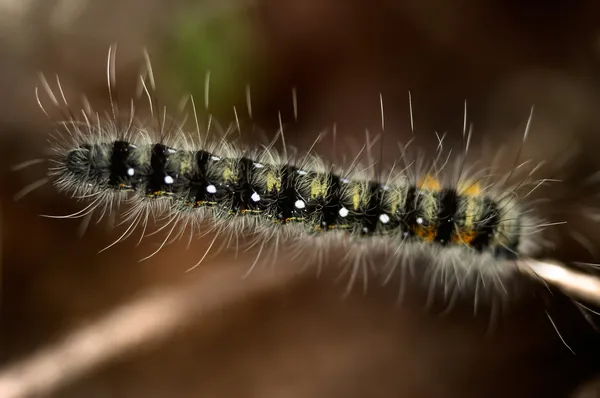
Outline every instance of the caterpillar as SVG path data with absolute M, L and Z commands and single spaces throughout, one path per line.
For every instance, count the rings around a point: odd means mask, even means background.
M 282 126 L 273 141 L 252 150 L 237 145 L 231 137 L 231 130 L 217 137 L 201 133 L 193 97 L 191 101 L 196 123 L 196 132 L 189 134 L 176 122 L 168 133 L 164 128 L 167 118 L 166 111 L 160 112 L 151 91 L 155 91 L 154 77 L 148 55 L 140 82 L 153 114 L 157 115 L 159 127 L 155 129 L 135 119 L 133 100 L 127 119 L 122 118 L 111 89 L 114 85 L 114 49 L 110 48 L 106 70 L 112 111 L 104 117 L 93 111 L 88 103 L 79 113 L 71 109 L 57 78 L 62 105 L 46 80 L 42 82 L 53 104 L 69 111 L 53 139 L 51 166 L 42 184 L 50 180 L 60 190 L 87 204 L 82 210 L 62 218 L 88 218 L 99 210 L 101 218 L 123 204 L 131 205 L 122 215 L 125 231 L 113 244 L 127 238 L 141 225 L 144 237 L 150 218 L 163 222 L 159 230 L 167 230 L 167 236 L 153 255 L 169 242 L 181 237 L 191 228 L 190 239 L 200 233 L 202 240 L 212 233 L 213 238 L 201 263 L 220 237 L 225 237 L 223 245 L 239 246 L 240 237 L 255 236 L 250 245 L 259 249 L 250 270 L 269 253 L 276 257 L 284 245 L 296 256 L 303 255 L 307 264 L 321 261 L 332 251 L 340 249 L 351 273 L 349 289 L 361 273 L 365 280 L 371 270 L 388 282 L 398 268 L 404 276 L 420 257 L 432 265 L 431 283 L 454 287 L 454 292 L 480 295 L 481 291 L 508 290 L 505 281 L 516 274 L 515 259 L 537 255 L 549 243 L 544 229 L 554 223 L 543 222 L 525 200 L 538 188 L 552 179 L 534 179 L 539 164 L 527 170 L 525 177 L 514 177 L 528 168 L 516 156 L 514 168 L 500 175 L 484 168 L 475 171 L 465 163 L 473 130 L 467 128 L 466 108 L 462 155 L 451 162 L 451 154 L 443 155 L 443 137 L 438 137 L 437 155 L 431 160 L 409 154 L 408 145 L 398 145 L 402 155 L 387 170 L 375 162 L 361 163 L 360 153 L 371 151 L 373 144 L 368 141 L 349 166 L 337 165 L 313 153 L 313 148 L 322 137 L 318 137 L 309 151 L 301 154 L 286 144 Z M 374 266 L 375 252 L 383 255 L 383 266 Z M 523 138 L 524 143 L 530 130 L 531 114 Z M 38 105 L 47 113 L 36 90 Z M 274 148 L 278 141 L 283 148 Z

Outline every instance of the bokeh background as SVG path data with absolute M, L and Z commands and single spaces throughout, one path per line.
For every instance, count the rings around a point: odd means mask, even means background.
M 120 235 L 104 223 L 92 224 L 81 238 L 77 221 L 44 219 L 39 214 L 66 214 L 81 208 L 47 185 L 15 203 L 13 194 L 44 175 L 43 165 L 12 173 L 10 166 L 41 155 L 53 125 L 38 107 L 34 93 L 41 71 L 51 80 L 58 73 L 68 100 L 76 107 L 84 92 L 97 109 L 108 109 L 105 72 L 108 47 L 117 42 L 117 86 L 120 99 L 134 96 L 145 47 L 152 57 L 161 102 L 175 110 L 182 96 L 193 93 L 203 109 L 205 74 L 211 71 L 210 111 L 224 127 L 233 120 L 233 105 L 245 119 L 242 140 L 252 146 L 274 136 L 281 111 L 290 144 L 306 150 L 319 133 L 337 124 L 337 149 L 327 142 L 318 148 L 324 156 L 361 147 L 366 131 L 380 132 L 380 92 L 385 103 L 386 139 L 393 141 L 411 138 L 408 90 L 412 95 L 416 136 L 425 144 L 435 144 L 435 132 L 448 132 L 448 143 L 458 142 L 462 132 L 464 99 L 468 99 L 469 120 L 475 124 L 474 148 L 519 144 L 531 105 L 535 104 L 535 117 L 523 157 L 548 161 L 567 181 L 546 194 L 557 197 L 555 211 L 579 232 L 573 237 L 564 230 L 557 240 L 556 255 L 565 260 L 593 260 L 600 230 L 594 221 L 595 189 L 583 182 L 600 167 L 597 152 L 600 136 L 600 4 L 593 1 L 565 1 L 425 0 L 417 1 L 369 0 L 195 1 L 123 0 L 1 0 L 0 5 L 0 92 L 2 283 L 0 315 L 0 362 L 5 368 L 149 290 L 189 283 L 223 267 L 240 268 L 239 276 L 225 282 L 239 285 L 254 256 L 234 258 L 230 249 L 202 264 L 200 272 L 185 273 L 203 254 L 212 238 L 196 239 L 188 250 L 184 241 L 169 246 L 148 261 L 137 261 L 157 248 L 158 239 L 128 240 L 100 254 L 96 253 Z M 420 286 L 397 306 L 397 283 L 384 288 L 372 283 L 365 295 L 359 288 L 343 299 L 345 284 L 335 283 L 338 269 L 328 274 L 326 263 L 321 277 L 306 271 L 272 289 L 258 291 L 187 322 L 157 343 L 143 344 L 42 396 L 69 397 L 530 397 L 599 396 L 581 386 L 600 370 L 598 334 L 560 294 L 521 298 L 506 307 L 490 333 L 490 313 L 473 314 L 472 303 L 458 302 L 451 312 L 425 310 Z M 252 87 L 252 120 L 246 115 L 246 84 Z M 576 356 L 564 346 L 547 317 L 546 309 Z M 298 94 L 298 119 L 293 118 L 292 89 Z M 383 150 L 387 159 L 399 156 L 393 144 Z M 271 271 L 257 268 L 252 278 Z M 284 266 L 307 266 L 297 260 Z M 590 241 L 581 247 L 581 235 Z

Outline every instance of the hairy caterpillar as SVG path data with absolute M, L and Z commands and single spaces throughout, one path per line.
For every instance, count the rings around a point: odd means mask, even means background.
M 108 116 L 102 117 L 87 106 L 79 113 L 72 111 L 58 81 L 61 104 L 46 81 L 44 85 L 54 105 L 69 110 L 53 143 L 52 165 L 47 178 L 29 189 L 51 180 L 57 188 L 86 203 L 82 210 L 64 217 L 90 217 L 99 209 L 101 218 L 123 203 L 131 205 L 123 214 L 124 232 L 113 244 L 129 236 L 140 226 L 145 234 L 150 218 L 158 218 L 168 235 L 154 254 L 169 242 L 182 236 L 189 228 L 205 237 L 212 234 L 209 251 L 224 234 L 224 245 L 238 247 L 246 234 L 254 237 L 249 246 L 259 248 L 251 269 L 268 254 L 277 256 L 282 246 L 289 247 L 295 255 L 305 256 L 307 264 L 318 262 L 335 250 L 341 250 L 351 272 L 349 288 L 361 273 L 365 280 L 370 269 L 387 281 L 399 268 L 403 275 L 420 258 L 433 264 L 430 280 L 456 292 L 486 290 L 508 289 L 504 281 L 515 274 L 514 259 L 534 255 L 544 247 L 547 239 L 542 232 L 550 223 L 542 223 L 524 199 L 549 179 L 534 179 L 538 166 L 526 170 L 517 153 L 514 167 L 502 176 L 486 168 L 475 172 L 465 164 L 471 137 L 465 121 L 463 153 L 453 163 L 443 152 L 440 137 L 436 156 L 428 162 L 423 157 L 411 156 L 406 146 L 400 146 L 401 155 L 388 170 L 372 161 L 362 165 L 359 155 L 348 165 L 331 164 L 310 150 L 301 155 L 286 145 L 282 127 L 277 137 L 283 148 L 275 150 L 276 141 L 255 149 L 243 149 L 234 142 L 229 132 L 217 137 L 201 133 L 196 116 L 197 132 L 189 134 L 178 126 L 165 131 L 166 114 L 160 111 L 151 92 L 155 89 L 152 69 L 148 60 L 141 84 L 151 109 L 158 117 L 158 129 L 137 121 L 133 105 L 124 122 L 111 90 L 114 85 L 114 53 L 111 47 L 108 58 L 107 73 L 112 109 Z M 375 267 L 376 254 L 382 254 L 383 266 Z M 361 151 L 370 153 L 373 143 L 367 142 Z M 525 129 L 524 142 L 529 130 L 529 121 Z M 525 170 L 526 176 L 514 177 Z M 38 95 L 39 106 L 46 112 Z

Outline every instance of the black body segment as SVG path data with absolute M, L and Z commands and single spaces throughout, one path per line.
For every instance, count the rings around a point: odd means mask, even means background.
M 453 189 L 442 189 L 437 195 L 439 198 L 440 207 L 437 217 L 437 223 L 438 225 L 436 230 L 435 241 L 441 244 L 446 244 L 450 242 L 455 232 L 455 218 L 457 215 L 458 206 L 457 208 L 457 192 Z

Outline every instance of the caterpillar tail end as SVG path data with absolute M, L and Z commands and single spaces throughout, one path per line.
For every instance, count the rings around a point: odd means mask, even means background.
M 519 270 L 531 276 L 539 278 L 548 283 L 558 288 L 569 296 L 595 305 L 600 307 L 600 278 L 570 269 L 565 265 L 553 260 L 537 260 L 528 258 L 517 260 L 517 266 Z

